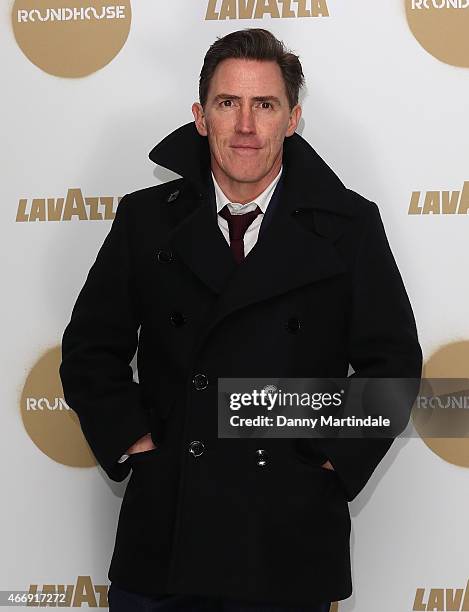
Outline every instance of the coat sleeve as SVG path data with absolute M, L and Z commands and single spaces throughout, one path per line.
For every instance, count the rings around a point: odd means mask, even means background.
M 135 353 L 138 343 L 139 318 L 137 296 L 133 281 L 128 235 L 128 196 L 124 196 L 119 203 L 111 228 L 101 247 L 75 303 L 70 320 L 63 334 L 62 343 L 62 360 L 59 370 L 66 402 L 77 414 L 85 437 L 98 462 L 112 480 L 121 481 L 126 477 L 130 469 L 128 462 L 118 464 L 118 460 L 133 443 L 150 431 L 148 415 L 141 404 L 138 383 L 133 380 L 133 373 L 130 363 Z
M 355 261 L 353 275 L 351 314 L 348 335 L 348 347 L 349 361 L 355 371 L 351 377 L 403 379 L 393 382 L 393 397 L 399 397 L 399 405 L 396 409 L 400 417 L 409 415 L 418 391 L 422 368 L 422 355 L 412 309 L 402 279 L 388 242 L 377 205 L 372 202 L 365 221 L 365 227 Z M 389 449 L 395 438 L 376 438 L 322 438 L 317 440 L 319 448 L 327 455 L 343 484 L 349 501 L 356 497 L 366 484 L 377 466 Z M 376 406 L 375 413 L 380 414 L 380 406 Z M 389 416 L 389 405 L 385 411 Z

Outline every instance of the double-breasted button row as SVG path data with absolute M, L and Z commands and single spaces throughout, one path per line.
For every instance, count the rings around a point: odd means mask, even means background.
M 195 457 L 202 455 L 205 449 L 205 447 L 202 441 L 196 440 L 194 440 L 189 443 L 189 452 Z
M 297 333 L 300 329 L 301 325 L 300 320 L 296 317 L 292 316 L 286 321 L 285 326 L 286 330 L 291 333 Z
M 194 440 L 189 443 L 189 452 L 195 457 L 202 455 L 205 449 L 205 446 L 202 441 L 198 440 Z M 265 449 L 257 449 L 255 452 L 257 465 L 264 467 L 267 463 L 267 454 Z
M 175 191 L 169 194 L 166 201 L 169 203 L 173 202 L 178 198 L 180 194 L 180 190 L 175 190 Z
M 264 467 L 267 463 L 267 454 L 265 450 L 266 449 L 257 449 L 255 452 L 256 455 L 257 465 Z
M 208 379 L 206 375 L 202 373 L 199 373 L 194 376 L 192 381 L 194 386 L 196 390 L 202 390 L 207 388 L 208 386 Z
M 158 250 L 156 255 L 157 257 L 157 261 L 160 263 L 169 263 L 173 261 L 173 253 L 169 250 L 165 250 L 161 249 L 159 250 Z
M 178 327 L 179 327 L 185 324 L 187 319 L 184 315 L 180 312 L 175 311 L 170 314 L 170 320 L 173 326 Z

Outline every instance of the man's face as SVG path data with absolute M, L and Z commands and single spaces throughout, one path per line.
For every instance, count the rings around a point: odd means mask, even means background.
M 201 135 L 208 137 L 212 160 L 212 168 L 215 174 L 221 174 L 231 181 L 242 183 L 255 183 L 261 181 L 271 173 L 277 174 L 281 164 L 284 137 L 294 134 L 301 115 L 301 109 L 299 105 L 290 110 L 285 87 L 280 68 L 276 62 L 239 59 L 227 59 L 218 64 L 211 81 L 205 108 L 196 102 L 192 108 L 198 131 Z

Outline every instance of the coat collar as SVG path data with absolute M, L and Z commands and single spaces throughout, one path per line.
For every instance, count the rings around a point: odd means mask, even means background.
M 219 297 L 208 314 L 200 340 L 227 315 L 244 307 L 345 272 L 346 267 L 334 246 L 331 236 L 340 234 L 348 217 L 353 216 L 353 211 L 347 208 L 346 188 L 334 173 L 302 137 L 296 134 L 284 142 L 284 175 L 275 194 L 275 207 L 267 229 L 241 265 L 235 263 L 229 246 L 219 230 L 210 191 L 214 184 L 210 181 L 209 151 L 206 139 L 197 134 L 195 123 L 183 126 L 168 136 L 151 151 L 150 160 L 179 174 L 195 188 L 195 194 L 180 197 L 188 208 L 188 212 L 169 234 L 164 245 L 158 246 L 174 252 L 195 275 Z M 312 209 L 314 220 L 314 232 L 309 229 L 295 212 Z M 325 227 L 330 236 L 321 235 L 321 227 Z
M 290 195 L 289 200 L 290 208 L 312 208 L 346 216 L 353 216 L 354 212 L 350 210 L 345 200 L 346 188 L 337 176 L 305 139 L 296 133 L 292 136 L 285 139 L 283 159 L 285 179 L 285 185 Z M 148 157 L 155 163 L 180 175 L 192 184 L 200 196 L 207 194 L 210 172 L 210 156 L 207 138 L 200 136 L 197 131 L 194 122 L 190 122 L 175 130 L 154 147 Z

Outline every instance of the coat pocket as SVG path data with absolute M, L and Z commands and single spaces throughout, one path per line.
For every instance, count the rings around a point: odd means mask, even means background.
M 288 445 L 289 452 L 288 453 L 292 468 L 305 472 L 309 472 L 316 475 L 323 476 L 326 481 L 329 481 L 329 486 L 334 488 L 346 504 L 348 503 L 346 497 L 346 492 L 342 482 L 335 469 L 330 469 L 322 466 L 329 458 L 314 447 L 314 440 L 304 438 L 292 440 L 290 445 Z
M 313 469 L 319 469 L 328 472 L 334 471 L 323 467 L 322 466 L 328 459 L 327 455 L 315 447 L 314 440 L 303 438 L 293 439 L 289 445 L 290 457 L 299 463 L 312 468 Z
M 157 445 L 156 448 L 129 454 L 129 460 L 132 464 L 147 460 L 150 456 L 151 459 L 153 456 L 158 454 L 160 450 L 159 445 Z

